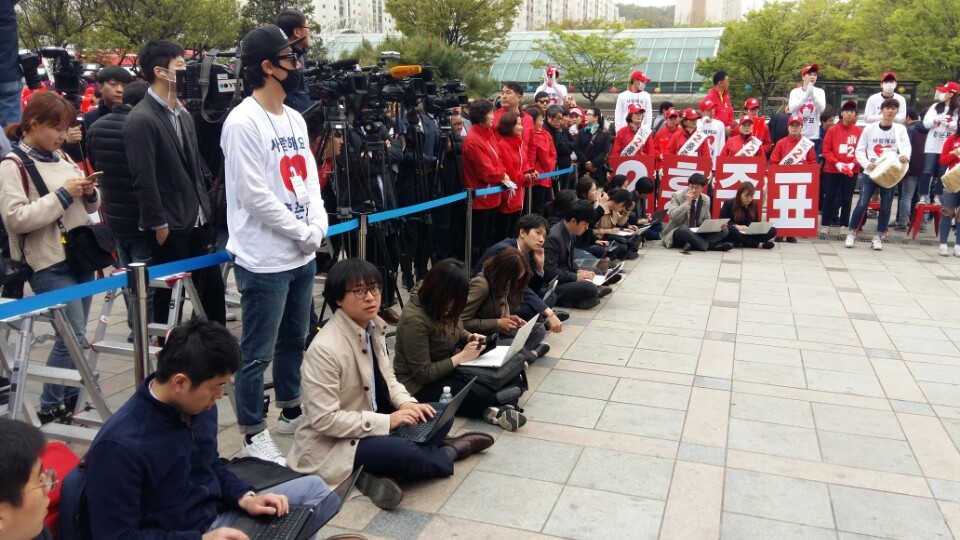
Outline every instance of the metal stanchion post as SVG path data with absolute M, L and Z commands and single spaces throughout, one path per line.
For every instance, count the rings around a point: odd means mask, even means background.
M 13 419 L 19 419 L 22 412 L 23 402 L 23 395 L 26 390 L 26 373 L 28 369 L 30 345 L 32 341 L 33 315 L 31 314 L 21 319 L 16 351 L 11 368 L 10 380 L 11 384 L 8 406 L 9 416 Z
M 367 248 L 368 222 L 368 214 L 360 214 L 359 219 L 359 232 L 358 247 L 359 259 L 366 260 Z
M 529 215 L 532 211 L 532 185 L 526 187 L 525 202 L 524 206 L 525 212 L 524 210 L 524 215 Z
M 464 255 L 465 259 L 465 267 L 469 275 L 471 271 L 472 265 L 472 231 L 473 227 L 472 220 L 473 203 L 475 190 L 471 188 L 466 189 L 467 196 L 466 200 L 465 247 Z
M 147 374 L 149 362 L 149 341 L 147 325 L 147 294 L 148 272 L 145 263 L 130 263 L 127 268 L 127 286 L 131 301 L 131 306 L 135 356 L 134 360 L 135 382 L 139 384 L 144 380 Z

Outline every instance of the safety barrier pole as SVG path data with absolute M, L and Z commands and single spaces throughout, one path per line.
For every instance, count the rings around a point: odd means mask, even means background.
M 359 232 L 358 249 L 359 259 L 366 260 L 368 227 L 368 214 L 361 214 L 359 218 Z
M 467 188 L 466 210 L 465 237 L 465 249 L 464 254 L 465 268 L 469 274 L 471 272 L 472 264 L 472 234 L 473 226 L 472 222 L 473 204 L 475 190 L 472 188 Z
M 149 346 L 147 308 L 147 294 L 148 272 L 146 265 L 142 263 L 130 263 L 126 269 L 127 281 L 127 287 L 131 302 L 133 332 L 134 342 L 134 368 L 135 382 L 138 384 L 143 381 L 148 374 L 149 356 Z

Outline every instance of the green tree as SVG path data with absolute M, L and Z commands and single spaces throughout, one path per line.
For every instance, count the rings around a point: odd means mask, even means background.
M 82 46 L 89 42 L 90 32 L 103 18 L 104 14 L 100 0 L 32 0 L 19 4 L 18 31 L 20 42 L 24 47 L 36 49 L 45 46 L 53 46 L 62 47 L 67 45 Z
M 564 79 L 569 82 L 593 105 L 598 97 L 616 83 L 626 79 L 633 68 L 647 61 L 646 57 L 635 57 L 630 51 L 634 50 L 636 45 L 632 39 L 615 37 L 624 28 L 618 24 L 605 24 L 599 32 L 567 32 L 552 26 L 549 38 L 534 41 L 534 49 L 544 52 L 549 57 L 549 62 L 539 59 L 531 63 L 534 68 L 542 68 L 553 62 L 562 66 Z
M 405 35 L 421 34 L 440 38 L 448 45 L 462 49 L 474 58 L 482 62 L 492 62 L 506 46 L 505 35 L 511 28 L 517 13 L 521 0 L 386 0 L 384 9 L 395 18 L 397 28 Z
M 313 0 L 246 0 L 240 12 L 241 20 L 238 39 L 251 30 L 264 24 L 273 24 L 278 13 L 286 8 L 301 12 L 306 15 L 308 22 L 317 36 L 316 40 L 319 44 L 319 27 L 317 22 L 313 17 L 314 9 Z M 313 34 L 310 42 L 314 41 Z
M 889 15 L 888 24 L 891 31 L 883 35 L 885 42 L 877 44 L 887 52 L 887 56 L 896 58 L 905 71 L 904 75 L 921 79 L 931 86 L 935 84 L 942 84 L 946 80 L 960 80 L 960 0 L 914 0 L 900 5 Z
M 175 42 L 187 48 L 210 46 L 226 47 L 235 45 L 239 16 L 239 6 L 237 0 L 195 0 L 185 3 L 179 0 L 100 0 L 107 12 L 99 26 L 118 38 L 121 48 L 128 51 L 135 50 L 150 40 L 161 39 Z

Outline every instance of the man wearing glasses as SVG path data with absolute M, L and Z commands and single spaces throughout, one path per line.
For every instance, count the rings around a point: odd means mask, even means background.
M 301 420 L 300 371 L 309 323 L 315 271 L 315 254 L 327 232 L 327 219 L 315 159 L 309 145 L 308 130 L 302 116 L 283 102 L 300 84 L 302 77 L 295 47 L 305 38 L 291 39 L 276 25 L 265 25 L 249 32 L 241 41 L 244 83 L 253 93 L 232 110 L 224 124 L 220 143 L 224 153 L 229 237 L 226 249 L 233 256 L 242 312 L 242 366 L 236 377 L 236 398 L 238 425 L 244 436 L 242 455 L 285 464 L 285 460 L 270 436 L 263 415 L 264 371 L 272 361 L 277 407 L 281 409 L 276 433 L 291 436 Z
M 298 69 L 302 74 L 307 58 L 307 53 L 311 44 L 310 39 L 310 29 L 307 18 L 303 13 L 290 9 L 284 9 L 277 15 L 275 23 L 291 40 L 302 40 L 296 45 L 291 47 L 301 65 Z M 302 114 L 313 104 L 305 81 L 301 77 L 301 82 L 299 87 L 287 94 L 284 104 L 294 109 Z
M 25 540 L 37 538 L 43 530 L 50 495 L 57 483 L 57 475 L 53 469 L 45 469 L 41 460 L 41 455 L 45 447 L 44 434 L 31 424 L 10 419 L 0 418 L 0 469 L 0 539 Z

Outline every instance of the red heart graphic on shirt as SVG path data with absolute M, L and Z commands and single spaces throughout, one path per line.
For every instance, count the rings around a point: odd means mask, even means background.
M 876 144 L 873 149 L 876 155 L 879 156 L 887 149 L 890 149 L 891 147 L 890 145 L 886 145 Z
M 281 159 L 280 166 L 280 173 L 282 177 L 285 188 L 291 192 L 295 192 L 293 186 L 291 178 L 295 175 L 299 175 L 302 180 L 306 181 L 307 175 L 305 158 L 298 154 L 293 156 L 285 156 Z
M 713 135 L 711 135 L 706 138 L 705 143 L 706 143 L 708 147 L 710 147 L 714 145 L 714 140 L 715 140 Z
M 811 103 L 806 103 L 799 106 L 799 112 L 802 116 L 808 109 L 810 113 L 813 113 L 815 109 L 813 104 Z

